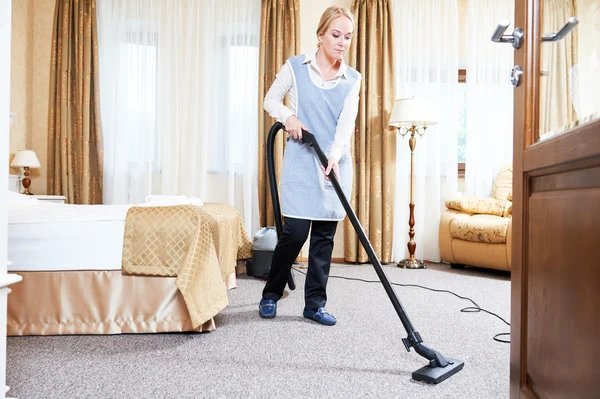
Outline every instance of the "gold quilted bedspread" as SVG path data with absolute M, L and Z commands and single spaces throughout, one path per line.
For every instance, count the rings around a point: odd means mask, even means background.
M 206 203 L 202 206 L 190 205 L 146 207 L 131 207 L 126 216 L 123 248 L 122 273 L 130 275 L 167 276 L 176 277 L 176 285 L 182 294 L 190 315 L 193 327 L 197 328 L 223 310 L 229 304 L 224 279 L 235 271 L 237 260 L 251 258 L 251 244 L 240 216 L 236 209 L 226 204 Z

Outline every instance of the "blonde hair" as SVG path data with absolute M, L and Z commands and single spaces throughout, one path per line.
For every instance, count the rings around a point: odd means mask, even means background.
M 335 6 L 333 6 L 326 9 L 323 13 L 321 17 L 316 31 L 317 37 L 324 35 L 327 30 L 332 22 L 337 18 L 341 16 L 345 16 L 351 21 L 353 29 L 355 25 L 354 16 L 347 8 Z M 318 42 L 316 47 L 320 47 L 320 42 Z

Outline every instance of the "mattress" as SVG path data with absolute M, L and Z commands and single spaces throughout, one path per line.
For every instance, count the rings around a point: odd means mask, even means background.
M 62 271 L 85 270 L 120 270 L 125 219 L 127 212 L 131 205 L 80 205 L 58 204 L 40 201 L 23 204 L 8 204 L 8 259 L 13 263 L 9 267 L 9 271 Z

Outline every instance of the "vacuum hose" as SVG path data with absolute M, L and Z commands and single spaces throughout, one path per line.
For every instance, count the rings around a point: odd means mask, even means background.
M 280 206 L 275 168 L 274 155 L 274 146 L 277 133 L 281 130 L 285 130 L 283 123 L 277 122 L 270 129 L 267 140 L 267 160 L 268 176 L 270 185 L 270 189 L 273 208 L 275 224 L 278 239 L 281 239 L 283 229 L 282 224 L 282 216 Z M 288 278 L 288 288 L 294 291 L 296 287 L 294 275 L 292 270 L 290 270 L 290 274 Z

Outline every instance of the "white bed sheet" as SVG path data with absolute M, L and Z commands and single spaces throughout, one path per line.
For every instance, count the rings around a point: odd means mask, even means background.
M 8 224 L 29 224 L 52 223 L 79 222 L 108 221 L 124 221 L 128 210 L 133 205 L 82 205 L 62 204 L 40 201 L 25 205 L 8 205 Z
M 56 271 L 79 270 L 121 270 L 123 236 L 126 214 L 131 205 L 75 205 L 44 203 L 31 206 L 8 206 L 8 259 L 13 263 L 9 267 L 9 271 Z

